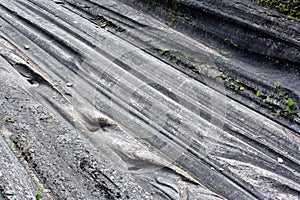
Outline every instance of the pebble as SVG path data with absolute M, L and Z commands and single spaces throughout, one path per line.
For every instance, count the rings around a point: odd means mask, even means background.
M 24 45 L 24 49 L 28 50 L 30 47 L 29 45 Z
M 278 157 L 278 163 L 282 164 L 283 163 L 283 159 Z
M 102 22 L 100 25 L 101 28 L 105 28 L 107 24 L 105 23 L 107 22 Z
M 30 149 L 28 150 L 30 153 L 34 153 L 36 151 L 34 149 Z
M 68 82 L 67 85 L 67 87 L 72 87 L 74 85 L 70 82 Z

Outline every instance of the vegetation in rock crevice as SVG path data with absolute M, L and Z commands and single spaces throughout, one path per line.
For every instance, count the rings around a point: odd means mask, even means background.
M 256 0 L 257 2 L 262 4 L 268 7 L 277 9 L 280 12 L 284 14 L 288 15 L 289 18 L 293 17 L 299 20 L 300 18 L 300 0 L 287 0 L 289 1 L 283 0 Z

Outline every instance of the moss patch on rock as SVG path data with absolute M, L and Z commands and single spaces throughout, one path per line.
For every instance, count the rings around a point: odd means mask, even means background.
M 271 8 L 275 8 L 276 9 L 280 12 L 287 15 L 290 18 L 295 18 L 299 20 L 300 20 L 300 0 L 256 0 L 257 2 L 262 4 Z

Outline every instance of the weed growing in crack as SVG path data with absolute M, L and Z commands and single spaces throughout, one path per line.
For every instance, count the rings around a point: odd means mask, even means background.
M 237 47 L 238 47 L 238 44 L 232 40 L 228 38 L 225 38 L 224 40 L 225 42 L 229 42 L 232 46 Z
M 168 50 L 159 49 L 158 51 L 161 56 L 165 55 L 167 51 Z
M 227 51 L 223 50 L 221 50 L 220 54 L 226 57 L 230 57 L 231 55 L 231 53 Z
M 272 100 L 271 100 L 270 96 L 267 96 L 264 100 L 264 102 L 268 104 L 272 104 Z
M 282 84 L 278 82 L 274 82 L 274 84 L 276 88 L 276 89 L 280 89 L 281 85 Z
M 193 27 L 197 26 L 196 25 L 195 22 L 191 21 L 188 22 L 190 26 L 191 25 Z
M 296 104 L 294 100 L 290 98 L 284 100 L 285 104 L 285 113 L 288 115 L 292 115 L 297 113 Z
M 280 110 L 276 110 L 275 116 L 278 117 L 280 116 L 281 112 Z
M 262 92 L 259 90 L 257 90 L 256 95 L 257 97 L 261 97 L 262 96 Z
M 13 121 L 13 118 L 10 116 L 6 116 L 4 117 L 0 117 L 0 121 Z
M 38 191 L 36 195 L 36 200 L 41 200 L 43 196 L 42 195 L 43 190 L 41 186 L 39 184 L 38 186 Z

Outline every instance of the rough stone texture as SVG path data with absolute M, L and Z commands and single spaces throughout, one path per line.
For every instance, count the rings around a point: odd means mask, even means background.
M 31 170 L 35 185 L 43 185 L 44 198 L 63 199 L 255 199 L 298 199 L 300 182 L 299 169 L 300 161 L 299 114 L 274 116 L 275 108 L 284 113 L 284 98 L 276 94 L 282 92 L 299 103 L 299 75 L 296 56 L 299 49 L 297 23 L 286 22 L 279 26 L 281 35 L 275 35 L 263 25 L 279 24 L 279 20 L 262 20 L 263 16 L 249 8 L 259 9 L 253 4 L 247 7 L 244 1 L 223 1 L 219 4 L 214 1 L 175 1 L 183 6 L 172 28 L 163 23 L 169 15 L 163 4 L 148 12 L 158 19 L 164 11 L 166 18 L 157 20 L 140 11 L 148 10 L 147 4 L 135 4 L 127 0 L 130 6 L 139 7 L 139 11 L 115 0 L 68 0 L 64 1 L 18 0 L 14 1 L 4 0 L 0 2 L 0 53 L 1 107 L 2 127 L 9 132 L 7 141 L 12 141 L 24 167 Z M 232 56 L 225 55 L 224 48 L 234 44 L 233 38 L 239 39 L 244 49 L 249 44 L 258 54 L 252 54 L 241 49 L 231 48 Z M 266 50 L 260 46 L 278 41 L 287 47 L 294 47 L 279 53 L 274 50 Z M 280 71 L 273 61 L 261 56 L 272 56 L 281 62 L 286 59 L 291 68 Z M 254 42 L 247 36 L 245 41 L 241 36 L 248 33 L 252 37 L 263 35 L 264 39 Z M 206 26 L 210 33 L 201 39 L 196 32 Z M 24 184 L 24 190 L 36 194 L 36 189 Z M 230 26 L 236 31 L 225 41 Z M 201 11 L 202 18 L 193 15 L 192 10 Z M 281 83 L 280 89 L 272 83 L 279 78 Z M 259 23 L 245 26 L 252 18 Z M 265 94 L 259 97 L 255 94 L 258 88 Z M 8 199 L 7 190 L 3 188 L 2 197 Z M 4 145 L 8 156 L 13 154 Z M 12 171 L 4 170 L 7 177 Z M 16 194 L 20 188 L 12 188 Z M 189 26 L 181 33 L 173 29 L 182 30 Z M 265 101 L 268 93 L 271 100 Z M 29 45 L 30 49 L 24 49 L 24 45 Z M 278 157 L 284 161 L 278 163 Z M 292 57 L 287 59 L 288 52 Z M 19 163 L 19 169 L 24 170 Z
M 8 146 L 4 139 L 2 135 L 0 138 L 0 147 L 1 145 L 0 153 L 1 157 L 0 158 L 0 163 L 1 167 L 0 172 L 0 189 L 2 196 L 4 196 L 8 199 L 34 199 L 37 192 L 37 187 L 35 183 L 32 178 L 24 168 Z M 1 132 L 2 134 L 6 134 L 9 132 L 3 128 Z

